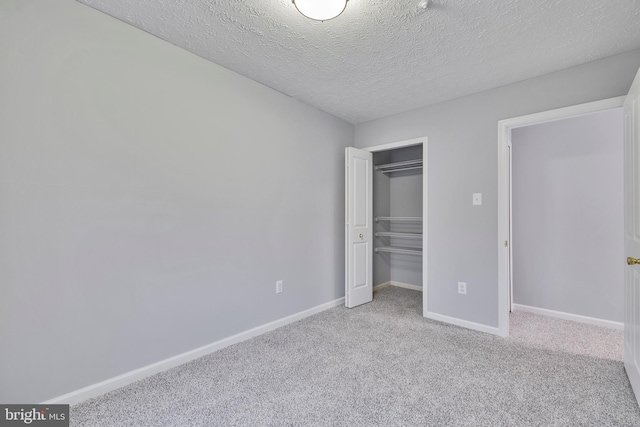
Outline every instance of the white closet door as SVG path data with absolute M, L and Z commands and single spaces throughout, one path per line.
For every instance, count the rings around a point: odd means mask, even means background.
M 628 266 L 625 272 L 624 361 L 626 371 L 637 399 L 640 404 L 640 265 L 640 231 L 640 71 L 636 76 L 624 104 L 625 128 L 624 137 L 625 145 L 624 188 L 625 230 L 624 243 Z
M 372 240 L 372 167 L 372 153 L 349 147 L 346 150 L 346 238 L 345 306 L 351 308 L 372 301 L 373 292 L 372 281 L 372 259 L 373 255 Z

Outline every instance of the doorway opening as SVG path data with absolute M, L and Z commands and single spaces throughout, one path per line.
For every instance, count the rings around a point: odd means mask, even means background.
M 499 336 L 509 336 L 509 314 L 514 307 L 514 296 L 513 281 L 518 279 L 514 274 L 514 244 L 517 237 L 513 235 L 513 219 L 513 200 L 512 196 L 514 167 L 512 162 L 515 151 L 513 146 L 514 134 L 521 134 L 524 128 L 558 121 L 571 118 L 577 118 L 599 112 L 621 108 L 625 97 L 619 97 L 600 101 L 504 120 L 499 122 L 499 174 L 498 203 L 499 227 L 498 231 L 499 253 Z M 547 310 L 546 315 L 553 315 L 562 312 L 555 310 Z M 585 295 L 579 292 L 572 295 L 576 298 L 581 298 Z M 585 321 L 589 316 L 581 316 L 585 319 L 574 318 L 570 320 Z M 620 210 L 619 223 L 623 223 L 622 210 Z M 561 262 L 566 258 L 556 257 L 555 261 Z M 546 195 L 545 203 L 552 200 Z M 562 172 L 570 173 L 569 169 Z M 528 186 L 535 189 L 535 185 Z M 586 239 L 590 236 L 582 236 Z M 567 298 L 571 298 L 570 292 Z
M 378 290 L 391 285 L 416 290 L 422 290 L 422 300 L 423 316 L 427 311 L 427 175 L 428 160 L 427 137 L 359 149 L 347 148 L 346 153 L 345 303 L 348 308 L 372 301 L 374 285 Z

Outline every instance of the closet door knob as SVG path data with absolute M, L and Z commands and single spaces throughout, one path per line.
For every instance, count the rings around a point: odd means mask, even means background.
M 362 233 L 357 236 L 362 239 L 363 239 L 364 235 Z
M 640 259 L 632 258 L 633 257 L 628 257 L 627 260 L 627 264 L 629 265 L 640 264 Z

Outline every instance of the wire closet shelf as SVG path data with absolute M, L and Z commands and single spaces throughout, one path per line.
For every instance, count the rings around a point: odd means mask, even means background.
M 375 232 L 375 236 L 378 237 L 398 237 L 403 238 L 422 239 L 422 234 L 420 233 L 412 233 L 390 232 Z
M 400 254 L 415 255 L 421 255 L 423 250 L 419 249 L 410 248 L 388 247 L 376 247 L 375 250 L 376 253 L 381 252 L 396 253 Z
M 422 249 L 418 248 L 413 248 L 390 246 L 375 247 L 375 253 L 382 252 L 412 255 L 422 255 Z M 385 237 L 407 239 L 422 239 L 423 235 L 422 233 L 392 232 L 393 231 L 380 231 L 375 233 L 375 237 Z M 396 221 L 415 222 L 417 223 L 422 222 L 422 217 L 375 217 L 375 221 L 385 221 L 390 223 Z
M 374 218 L 376 222 L 383 221 L 405 221 L 420 222 L 422 221 L 422 217 L 389 217 L 379 216 Z
M 375 166 L 375 170 L 385 174 L 415 170 L 422 169 L 423 167 L 423 159 L 417 159 L 415 160 L 411 160 L 405 161 L 386 164 Z

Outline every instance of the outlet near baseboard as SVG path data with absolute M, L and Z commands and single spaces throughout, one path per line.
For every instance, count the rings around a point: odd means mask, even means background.
M 283 281 L 281 280 L 277 281 L 276 282 L 276 293 L 280 293 L 283 292 Z

